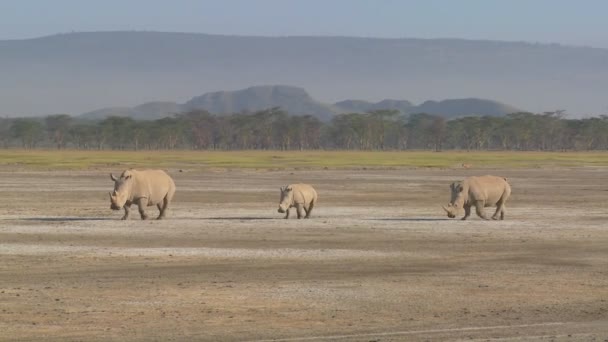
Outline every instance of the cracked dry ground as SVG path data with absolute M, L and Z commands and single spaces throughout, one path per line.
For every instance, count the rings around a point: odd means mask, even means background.
M 171 171 L 179 188 L 167 221 L 118 220 L 122 214 L 109 209 L 108 191 L 113 187 L 106 171 L 0 172 L 0 341 L 77 341 L 252 341 L 261 340 L 420 341 L 493 339 L 555 341 L 604 341 L 608 336 L 608 168 L 525 169 L 445 170 L 432 169 L 281 171 Z M 439 206 L 449 200 L 448 186 L 453 180 L 476 174 L 507 175 L 514 190 L 505 221 L 483 221 L 474 216 L 467 222 L 447 219 Z M 277 211 L 280 186 L 292 182 L 311 182 L 319 193 L 319 202 L 310 220 L 284 220 Z

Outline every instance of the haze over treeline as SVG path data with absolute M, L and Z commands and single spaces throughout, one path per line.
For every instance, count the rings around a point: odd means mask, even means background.
M 449 119 L 466 116 L 477 116 L 482 115 L 499 116 L 521 111 L 517 108 L 495 101 L 471 98 L 467 99 L 455 99 L 440 101 L 426 101 L 418 106 L 406 100 L 386 99 L 375 103 L 361 100 L 346 100 L 331 104 L 323 103 L 314 99 L 303 89 L 298 87 L 282 85 L 267 85 L 265 86 L 255 86 L 235 91 L 221 91 L 208 93 L 195 97 L 183 104 L 168 101 L 160 102 L 149 102 L 133 107 L 113 107 L 103 108 L 80 115 L 81 118 L 100 119 L 111 116 L 119 116 L 128 117 L 139 120 L 149 120 L 173 116 L 177 114 L 194 110 L 202 110 L 221 115 L 237 113 L 250 113 L 275 107 L 279 107 L 292 115 L 300 116 L 311 115 L 325 122 L 329 121 L 336 115 L 347 113 L 363 113 L 375 110 L 396 110 L 402 114 L 426 113 L 438 115 Z
M 129 107 L 152 101 L 184 101 L 210 91 L 239 89 L 258 84 L 288 84 L 303 87 L 316 99 L 329 103 L 352 99 L 376 102 L 388 98 L 420 103 L 424 101 L 471 97 L 494 100 L 533 112 L 563 109 L 573 117 L 607 114 L 608 106 L 604 91 L 608 88 L 608 49 L 514 42 L 482 41 L 451 39 L 390 39 L 335 37 L 261 37 L 151 32 L 93 32 L 63 34 L 33 39 L 0 41 L 0 116 L 41 116 L 57 113 L 76 115 L 104 107 L 124 106 Z

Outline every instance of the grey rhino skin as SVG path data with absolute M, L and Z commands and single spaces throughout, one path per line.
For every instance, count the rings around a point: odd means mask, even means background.
M 160 212 L 157 219 L 163 219 L 165 216 L 176 189 L 174 182 L 168 174 L 162 170 L 141 170 L 127 169 L 118 178 L 110 174 L 111 179 L 115 182 L 114 191 L 110 193 L 111 205 L 111 209 L 115 210 L 119 210 L 124 207 L 125 213 L 121 220 L 129 219 L 130 207 L 133 203 L 137 205 L 142 220 L 149 219 L 144 208 L 156 205 Z
M 286 213 L 285 219 L 289 219 L 290 208 L 295 207 L 297 211 L 297 217 L 298 219 L 310 217 L 312 210 L 317 200 L 317 193 L 313 187 L 307 184 L 292 184 L 280 188 L 281 194 L 278 212 L 281 213 Z
M 496 206 L 496 210 L 494 214 L 491 218 L 495 220 L 499 219 L 504 221 L 505 211 L 505 204 L 511 193 L 511 188 L 506 178 L 488 175 L 484 176 L 475 176 L 467 178 L 460 182 L 455 182 L 450 185 L 451 193 L 451 200 L 447 207 L 442 206 L 450 218 L 454 218 L 463 207 L 465 215 L 461 220 L 466 220 L 470 215 L 471 207 L 474 206 L 477 214 L 480 218 L 487 220 L 489 219 L 484 212 L 484 207 L 491 207 Z

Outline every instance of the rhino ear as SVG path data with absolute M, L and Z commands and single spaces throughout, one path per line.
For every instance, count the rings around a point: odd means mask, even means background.
M 113 181 L 117 181 L 117 179 L 111 172 L 110 174 L 111 180 Z

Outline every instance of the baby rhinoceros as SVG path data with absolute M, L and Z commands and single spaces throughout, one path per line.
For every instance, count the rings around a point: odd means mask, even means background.
M 470 216 L 471 206 L 475 207 L 477 215 L 483 219 L 487 220 L 489 219 L 484 212 L 484 207 L 491 207 L 496 206 L 496 210 L 494 214 L 491 218 L 495 220 L 499 219 L 503 221 L 505 214 L 505 204 L 511 193 L 511 188 L 506 178 L 488 175 L 484 176 L 475 176 L 467 178 L 460 182 L 455 182 L 450 185 L 451 193 L 451 200 L 447 207 L 443 206 L 449 218 L 453 218 L 457 215 L 461 208 L 465 210 L 465 215 L 461 220 L 465 220 Z
M 111 205 L 111 209 L 115 210 L 119 210 L 124 207 L 125 213 L 121 220 L 128 220 L 130 212 L 130 206 L 136 203 L 142 220 L 149 218 L 145 212 L 146 207 L 155 205 L 159 209 L 160 213 L 157 219 L 164 219 L 169 205 L 175 193 L 175 185 L 173 180 L 168 174 L 161 170 L 141 170 L 127 169 L 118 178 L 111 174 L 110 175 L 115 184 L 113 192 L 110 192 Z
M 289 219 L 290 208 L 295 207 L 297 212 L 297 217 L 298 219 L 310 217 L 312 210 L 317 200 L 317 194 L 314 188 L 307 184 L 292 184 L 281 188 L 280 187 L 281 194 L 278 212 L 281 213 L 286 213 L 285 219 Z

